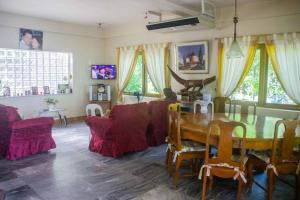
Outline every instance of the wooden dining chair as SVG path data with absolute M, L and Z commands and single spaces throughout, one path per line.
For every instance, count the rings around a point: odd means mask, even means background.
M 240 108 L 240 112 L 238 113 L 243 114 L 249 114 L 251 113 L 249 113 L 250 107 L 253 107 L 253 112 L 250 114 L 252 114 L 255 115 L 256 115 L 256 103 L 254 102 L 247 102 L 236 100 L 232 100 L 233 108 L 233 113 L 235 114 L 237 113 L 237 109 L 238 105 Z
M 172 170 L 173 156 L 174 156 L 173 154 L 174 148 L 172 148 L 173 145 L 171 141 L 172 133 L 172 128 L 169 116 L 169 112 L 172 111 L 182 112 L 181 111 L 181 104 L 179 103 L 171 103 L 173 104 L 169 104 L 168 109 L 168 134 L 165 140 L 168 146 L 167 145 L 166 155 L 166 159 L 165 161 L 166 167 L 170 175 L 172 174 Z
M 212 116 L 214 112 L 214 103 L 211 101 L 210 101 L 197 100 L 193 102 L 193 106 L 194 114 L 195 114 L 199 111 L 201 114 L 202 112 L 203 110 L 204 112 L 205 113 L 211 113 Z
M 224 178 L 233 178 L 234 180 L 238 179 L 238 188 L 237 199 L 240 199 L 243 186 L 246 181 L 244 166 L 245 162 L 245 146 L 246 128 L 244 124 L 237 122 L 226 122 L 218 120 L 214 120 L 209 125 L 209 131 L 206 138 L 206 144 L 205 159 L 204 164 L 201 169 L 199 174 L 199 178 L 203 178 L 202 195 L 202 200 L 204 200 L 206 196 L 207 180 L 207 176 L 209 180 L 209 189 L 213 188 L 212 187 L 213 176 Z M 240 155 L 234 155 L 232 146 L 233 144 L 232 135 L 235 130 L 241 132 L 242 137 L 240 149 L 241 147 Z M 218 134 L 217 155 L 213 157 L 209 156 L 210 141 L 212 137 L 215 137 L 214 134 Z
M 197 170 L 200 159 L 204 158 L 205 151 L 205 147 L 199 143 L 192 141 L 183 140 L 181 139 L 180 128 L 180 112 L 177 108 L 177 110 L 172 110 L 170 107 L 169 114 L 169 147 L 170 151 L 169 155 L 172 154 L 173 160 L 174 163 L 175 161 L 175 173 L 173 177 L 173 185 L 176 186 L 180 177 L 180 169 L 184 160 L 192 162 L 191 166 L 192 170 L 192 173 L 186 174 L 184 175 L 187 176 L 196 176 L 197 174 Z M 168 168 L 172 167 L 172 162 L 170 165 L 171 159 L 171 155 L 168 159 Z
M 274 138 L 273 140 L 271 156 L 269 157 L 256 156 L 255 154 L 249 158 L 247 165 L 247 171 L 249 178 L 249 183 L 250 188 L 252 187 L 253 177 L 253 169 L 262 166 L 262 162 L 266 168 L 268 180 L 268 190 L 267 194 L 268 200 L 272 199 L 273 188 L 275 181 L 275 175 L 277 176 L 280 174 L 294 174 L 296 178 L 296 199 L 300 200 L 300 150 L 295 143 L 296 129 L 300 127 L 300 120 L 278 120 L 275 125 Z M 280 125 L 283 125 L 285 129 L 283 135 L 282 141 L 278 140 L 278 134 Z
M 228 104 L 229 104 L 229 115 L 231 112 L 231 99 L 227 97 L 215 97 L 213 101 L 214 103 L 214 112 L 217 113 L 225 113 L 226 109 L 225 111 L 225 105 Z

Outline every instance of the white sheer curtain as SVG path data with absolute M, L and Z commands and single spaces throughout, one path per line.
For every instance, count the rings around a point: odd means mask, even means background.
M 221 66 L 221 69 L 219 69 L 219 81 L 221 81 L 219 85 L 219 96 L 223 96 L 227 97 L 231 95 L 235 89 L 238 84 L 241 77 L 242 77 L 246 62 L 247 62 L 247 57 L 248 53 L 251 43 L 251 36 L 246 36 L 241 39 L 237 39 L 243 52 L 244 57 L 240 58 L 228 58 L 226 55 L 229 50 L 230 47 L 233 40 L 233 38 L 224 38 L 223 45 L 223 53 L 224 53 Z
M 144 49 L 145 57 L 146 64 L 149 75 L 154 85 L 158 90 L 158 91 L 161 95 L 163 94 L 163 90 L 166 86 L 166 82 L 165 77 L 166 79 L 165 70 L 165 61 L 166 57 L 165 53 L 165 49 L 168 45 L 165 43 L 162 43 L 158 44 L 149 44 L 143 45 Z
M 277 73 L 278 78 L 286 92 L 297 104 L 300 104 L 300 34 L 292 33 L 291 34 L 275 35 L 274 34 L 273 39 L 276 51 L 276 56 L 278 64 L 277 66 L 274 66 L 274 69 Z
M 134 62 L 136 54 L 136 52 L 138 48 L 138 46 L 132 46 L 128 47 L 121 47 L 117 50 L 119 50 L 119 55 L 118 61 L 119 65 L 118 68 L 118 72 L 119 72 L 117 76 L 118 76 L 118 97 L 120 97 L 124 88 L 128 81 L 131 75 L 130 74 L 134 67 Z

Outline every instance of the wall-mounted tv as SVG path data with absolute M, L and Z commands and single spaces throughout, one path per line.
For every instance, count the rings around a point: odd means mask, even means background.
M 109 80 L 116 79 L 116 66 L 114 65 L 102 65 L 94 64 L 96 65 L 91 65 L 91 69 L 92 79 L 100 79 Z

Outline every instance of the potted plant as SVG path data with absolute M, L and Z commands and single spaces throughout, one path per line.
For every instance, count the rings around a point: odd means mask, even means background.
M 49 110 L 53 110 L 55 107 L 55 106 L 58 102 L 58 100 L 54 98 L 46 98 L 45 101 L 47 105 Z

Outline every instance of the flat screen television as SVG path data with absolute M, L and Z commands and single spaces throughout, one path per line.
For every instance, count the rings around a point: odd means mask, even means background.
M 116 66 L 114 65 L 102 65 L 94 64 L 96 65 L 91 65 L 91 73 L 92 79 L 98 79 L 111 80 L 116 79 Z

